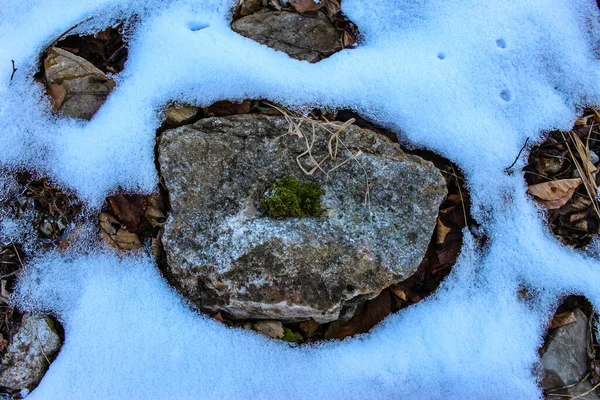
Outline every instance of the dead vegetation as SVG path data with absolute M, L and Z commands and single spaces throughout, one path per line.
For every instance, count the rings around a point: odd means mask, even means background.
M 600 152 L 600 113 L 594 109 L 587 109 L 577 121 L 573 129 L 567 132 L 556 131 L 549 133 L 546 141 L 532 148 L 529 158 L 529 162 L 524 171 L 526 180 L 529 186 L 529 191 L 546 210 L 550 227 L 559 240 L 567 245 L 579 248 L 585 247 L 599 231 L 600 217 L 600 209 L 597 189 L 600 182 L 597 172 Z

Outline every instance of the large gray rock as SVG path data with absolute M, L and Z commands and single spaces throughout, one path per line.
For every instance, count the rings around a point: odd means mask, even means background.
M 38 385 L 49 365 L 47 361 L 52 359 L 61 346 L 61 339 L 57 333 L 53 322 L 48 316 L 36 315 L 24 315 L 21 326 L 11 339 L 7 349 L 0 361 L 0 385 L 15 391 L 26 389 L 30 390 Z
M 290 12 L 265 10 L 240 18 L 232 23 L 232 29 L 242 35 L 274 49 L 287 53 L 290 57 L 300 60 L 305 60 L 313 63 L 321 60 L 342 49 L 342 33 L 336 29 L 329 19 L 322 13 L 316 13 L 312 15 L 307 15 Z
M 115 82 L 92 64 L 81 57 L 60 48 L 53 47 L 48 50 L 48 55 L 44 62 L 46 83 L 53 102 L 54 110 L 71 117 L 90 120 L 93 116 L 104 103 L 107 97 L 115 86 Z
M 540 384 L 544 390 L 548 391 L 547 399 L 557 399 L 580 395 L 590 390 L 593 386 L 589 380 L 583 380 L 588 370 L 588 352 L 589 330 L 587 316 L 577 308 L 574 312 L 577 321 L 559 327 L 550 331 L 548 340 L 542 350 L 541 363 L 543 370 L 543 378 Z M 578 398 L 589 400 L 599 399 L 593 391 Z M 577 385 L 561 390 L 554 389 L 577 384 Z
M 350 309 L 366 299 L 375 297 L 384 288 L 408 277 L 416 270 L 430 241 L 440 205 L 446 194 L 445 180 L 433 164 L 416 156 L 405 154 L 397 144 L 371 131 L 352 126 L 339 136 L 351 150 L 364 152 L 357 159 L 367 171 L 370 181 L 370 209 L 364 206 L 366 183 L 363 169 L 352 161 L 332 173 L 329 180 L 320 172 L 309 178 L 304 175 L 295 158 L 306 150 L 305 138 L 286 134 L 288 126 L 284 118 L 251 115 L 221 118 L 209 118 L 164 133 L 159 146 L 160 169 L 170 196 L 172 211 L 167 221 L 162 238 L 167 257 L 169 279 L 192 301 L 206 310 L 227 312 L 238 318 L 259 318 L 291 321 L 312 318 L 320 322 L 337 320 L 345 305 Z M 318 218 L 271 219 L 261 212 L 259 204 L 268 187 L 283 176 L 319 182 L 326 193 L 321 197 L 325 212 Z M 322 137 L 312 149 L 317 160 L 326 154 L 327 137 Z M 304 162 L 304 167 L 310 169 L 312 164 Z M 347 155 L 341 149 L 342 161 Z

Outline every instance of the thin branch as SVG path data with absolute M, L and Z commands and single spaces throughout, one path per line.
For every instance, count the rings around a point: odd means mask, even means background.
M 15 67 L 15 63 L 14 60 L 11 59 L 12 67 L 12 73 L 10 79 L 11 83 L 13 79 L 15 74 L 18 69 Z
M 510 166 L 505 169 L 505 171 L 507 174 L 511 174 L 512 173 L 511 171 L 512 167 L 516 164 L 521 155 L 523 151 L 526 147 L 528 143 L 529 139 L 529 137 L 527 137 L 525 142 L 521 149 L 520 150 L 514 161 Z

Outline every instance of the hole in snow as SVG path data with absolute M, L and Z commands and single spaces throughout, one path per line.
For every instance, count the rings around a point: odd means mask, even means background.
M 444 60 L 446 57 L 446 56 L 444 52 L 439 52 L 437 56 L 440 60 Z
M 188 23 L 188 27 L 191 31 L 195 32 L 209 27 L 211 25 L 210 24 L 200 21 L 192 21 Z
M 511 100 L 512 96 L 511 92 L 508 90 L 503 90 L 500 94 L 500 98 L 506 102 L 508 102 Z
M 505 40 L 503 39 L 498 39 L 496 42 L 497 47 L 504 49 L 507 47 L 507 44 Z

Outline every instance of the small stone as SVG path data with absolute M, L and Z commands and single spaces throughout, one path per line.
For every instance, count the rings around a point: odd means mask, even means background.
M 24 315 L 20 327 L 11 339 L 6 352 L 0 360 L 0 385 L 14 391 L 18 391 L 23 389 L 30 390 L 38 385 L 49 365 L 47 360 L 52 360 L 62 344 L 53 322 L 48 316 L 34 315 Z
M 336 29 L 330 20 L 321 12 L 310 15 L 304 15 L 292 12 L 263 10 L 241 18 L 232 23 L 232 29 L 237 33 L 277 50 L 284 52 L 294 59 L 305 60 L 314 63 L 319 61 L 342 49 L 342 33 Z
M 312 318 L 319 323 L 332 321 L 353 313 L 354 309 L 366 300 L 376 297 L 383 289 L 408 277 L 417 269 L 432 237 L 440 205 L 447 193 L 445 179 L 433 164 L 416 156 L 405 154 L 398 144 L 372 131 L 351 125 L 340 134 L 340 139 L 354 152 L 363 151 L 356 159 L 335 170 L 328 178 L 322 172 L 306 177 L 295 160 L 307 149 L 305 139 L 289 134 L 285 118 L 250 114 L 241 116 L 206 118 L 193 124 L 164 132 L 159 145 L 160 171 L 168 190 L 172 209 L 165 225 L 162 238 L 167 263 L 165 272 L 176 287 L 201 309 L 213 312 L 224 312 L 236 319 L 269 319 L 298 322 Z M 319 215 L 279 219 L 271 218 L 261 210 L 261 200 L 273 184 L 285 176 L 317 184 L 324 191 L 320 199 L 322 211 Z M 318 160 L 327 154 L 328 135 L 323 135 L 315 142 L 312 152 Z M 364 204 L 367 186 L 363 166 L 369 177 L 370 206 Z M 323 162 L 326 170 L 350 155 L 341 153 L 338 162 Z M 310 169 L 310 163 L 302 158 L 302 163 Z
M 252 329 L 264 335 L 272 338 L 279 339 L 284 336 L 284 329 L 282 323 L 279 321 L 260 321 L 252 324 Z
M 591 149 L 589 152 L 589 158 L 592 164 L 597 164 L 600 160 L 599 156 L 593 151 Z
M 571 385 L 581 381 L 585 376 L 588 370 L 588 358 L 587 347 L 589 338 L 588 333 L 588 320 L 585 314 L 577 308 L 574 312 L 576 321 L 559 327 L 550 331 L 549 339 L 542 349 L 541 364 L 543 371 L 543 378 L 540 384 L 545 391 Z M 592 386 L 588 379 L 574 386 L 552 394 L 574 396 L 579 395 L 589 390 Z M 599 398 L 593 392 L 580 398 L 590 400 Z
M 92 64 L 81 57 L 60 48 L 53 47 L 48 50 L 48 55 L 44 61 L 46 83 L 49 89 L 49 93 L 53 99 L 53 104 L 55 111 L 59 111 L 64 115 L 89 121 L 105 102 L 108 96 L 115 86 L 115 82 Z
M 164 111 L 166 119 L 166 124 L 170 127 L 176 127 L 189 122 L 194 119 L 199 112 L 201 108 L 195 106 L 189 105 L 169 105 Z

